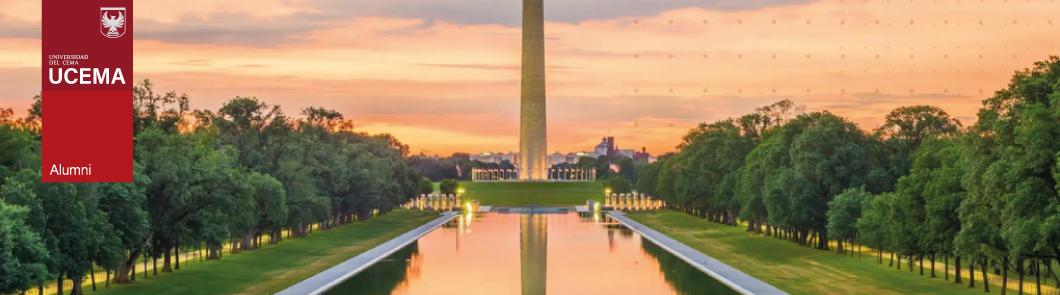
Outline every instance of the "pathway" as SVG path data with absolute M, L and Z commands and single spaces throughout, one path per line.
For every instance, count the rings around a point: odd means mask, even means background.
M 771 285 L 744 273 L 712 257 L 708 256 L 661 233 L 639 223 L 629 218 L 619 211 L 612 211 L 607 214 L 617 221 L 664 249 L 736 291 L 742 294 L 787 294 L 787 293 Z

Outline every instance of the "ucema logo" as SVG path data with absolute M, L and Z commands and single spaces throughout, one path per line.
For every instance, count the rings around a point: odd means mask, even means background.
M 125 34 L 126 14 L 126 7 L 101 7 L 100 10 L 101 22 L 100 27 L 100 31 L 105 37 L 113 39 L 121 37 Z

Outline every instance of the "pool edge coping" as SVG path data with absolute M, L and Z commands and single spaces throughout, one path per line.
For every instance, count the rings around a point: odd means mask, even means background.
M 274 294 L 282 295 L 321 294 L 361 272 L 394 253 L 455 218 L 459 215 L 457 211 L 449 211 L 443 213 L 437 218 L 374 247 L 367 251 L 361 253 L 284 289 Z
M 778 288 L 745 273 L 717 259 L 703 253 L 651 228 L 633 220 L 620 211 L 609 211 L 607 215 L 660 247 L 739 293 L 744 294 L 789 294 Z

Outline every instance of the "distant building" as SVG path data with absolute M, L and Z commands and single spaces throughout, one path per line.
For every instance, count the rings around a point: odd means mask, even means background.
M 593 153 L 582 151 L 584 152 L 579 152 L 573 153 L 573 162 L 577 162 L 579 158 L 584 157 L 594 157 Z
M 471 155 L 470 158 L 473 161 L 478 161 L 484 163 L 494 163 L 499 164 L 505 161 L 516 164 L 517 154 L 512 152 L 502 153 L 484 152 L 477 154 Z
M 594 156 L 597 157 L 606 155 L 607 156 L 613 156 L 617 153 L 617 148 L 615 145 L 614 137 L 610 136 L 602 138 L 600 143 L 594 148 Z
M 642 161 L 650 163 L 654 161 L 651 155 L 646 150 L 643 146 L 639 152 L 633 149 L 620 149 L 616 143 L 615 139 L 611 136 L 607 136 L 602 138 L 600 143 L 595 146 L 592 152 L 592 157 L 596 158 L 603 156 L 618 157 L 616 156 L 628 157 L 636 161 Z
M 548 163 L 548 166 L 551 167 L 555 165 L 566 163 L 570 163 L 570 161 L 568 155 L 571 155 L 569 154 L 564 154 L 557 151 L 553 153 L 548 155 L 547 159 Z
M 564 164 L 576 164 L 581 157 L 599 158 L 601 156 L 618 157 L 616 156 L 628 157 L 632 159 L 636 162 L 645 162 L 650 163 L 655 160 L 646 150 L 643 146 L 640 151 L 633 149 L 619 149 L 613 136 L 602 137 L 599 144 L 596 145 L 593 150 L 589 151 L 562 153 L 558 151 L 546 155 L 547 167 Z M 484 153 L 474 154 L 469 156 L 470 160 L 485 163 L 493 163 L 500 164 L 506 161 L 514 165 L 518 166 L 519 154 L 514 152 L 482 152 Z
M 635 152 L 631 158 L 636 162 L 642 162 L 649 163 L 654 162 L 654 160 L 651 155 L 647 152 L 645 147 L 642 147 L 642 150 L 639 152 Z
M 551 167 L 555 165 L 566 164 L 576 164 L 581 157 L 587 157 L 596 158 L 597 156 L 592 152 L 581 152 L 561 153 L 557 151 L 553 153 L 548 156 L 548 165 Z

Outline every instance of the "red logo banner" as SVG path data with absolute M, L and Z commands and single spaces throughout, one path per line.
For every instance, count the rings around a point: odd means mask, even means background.
M 132 182 L 133 156 L 132 104 L 133 66 L 133 0 L 84 1 L 70 0 L 43 0 L 42 8 L 42 182 Z

